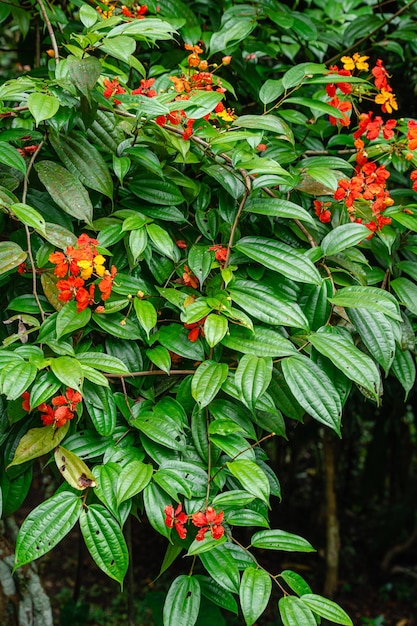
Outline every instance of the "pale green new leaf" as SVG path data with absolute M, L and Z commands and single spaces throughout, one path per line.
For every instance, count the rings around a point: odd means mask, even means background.
M 38 126 L 40 122 L 52 118 L 57 112 L 60 105 L 59 100 L 54 96 L 38 92 L 34 92 L 29 95 L 27 99 L 27 104 L 30 112 L 35 119 L 36 125 Z

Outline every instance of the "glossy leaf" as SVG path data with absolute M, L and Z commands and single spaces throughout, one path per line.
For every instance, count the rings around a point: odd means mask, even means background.
M 289 595 L 281 598 L 278 603 L 279 612 L 284 626 L 299 626 L 303 623 L 303 626 L 317 626 L 316 620 L 312 611 L 303 603 L 301 599 L 294 596 Z
M 251 546 L 259 548 L 295 552 L 314 552 L 315 550 L 307 540 L 297 535 L 280 530 L 262 530 L 254 534 L 251 539 Z
M 339 289 L 338 292 L 329 299 L 332 304 L 348 308 L 365 308 L 371 310 L 376 310 L 395 320 L 401 320 L 398 304 L 394 297 L 386 291 L 372 287 L 352 286 Z
M 77 455 L 61 446 L 57 446 L 54 455 L 56 464 L 61 474 L 68 483 L 74 488 L 82 491 L 88 487 L 96 487 L 96 481 L 94 476 L 86 464 Z
M 213 347 L 219 343 L 223 339 L 226 334 L 228 330 L 228 322 L 226 318 L 220 315 L 214 313 L 210 313 L 206 318 L 204 325 L 204 332 L 206 340 L 209 346 Z
M 358 331 L 361 338 L 373 359 L 382 366 L 387 374 L 394 359 L 396 348 L 396 338 L 392 320 L 388 319 L 384 314 L 377 311 L 370 312 L 369 310 L 357 308 L 353 308 L 349 310 L 349 317 Z
M 93 214 L 93 208 L 88 193 L 80 181 L 74 174 L 55 162 L 45 160 L 36 164 L 35 168 L 41 181 L 56 204 L 65 212 L 79 220 L 83 220 L 90 224 Z
M 87 325 L 91 317 L 91 310 L 87 308 L 80 312 L 77 311 L 76 301 L 70 301 L 63 306 L 58 313 L 56 320 L 56 331 L 57 339 L 61 339 L 65 334 L 69 334 Z
M 194 398 L 201 408 L 205 407 L 214 399 L 228 375 L 228 367 L 226 363 L 216 363 L 218 362 L 208 360 L 203 362 L 196 370 L 192 380 L 191 390 Z
M 140 324 L 145 331 L 149 339 L 150 331 L 156 326 L 157 320 L 157 312 L 155 308 L 151 302 L 138 298 L 134 298 L 134 306 L 137 317 Z
M 13 242 L 2 241 L 0 244 L 0 275 L 9 271 L 17 267 L 21 264 L 25 262 L 27 255 L 19 245 Z
M 233 593 L 237 593 L 239 589 L 239 574 L 238 569 L 233 557 L 223 544 L 217 547 L 213 547 L 211 550 L 205 551 L 199 555 L 202 563 L 205 568 L 210 575 L 216 582 L 227 590 Z M 210 544 L 217 541 L 209 538 Z
M 335 228 L 324 237 L 320 245 L 324 255 L 329 256 L 336 254 L 348 248 L 356 245 L 367 238 L 369 234 L 369 230 L 365 225 L 359 224 L 345 224 Z
M 36 125 L 38 126 L 40 122 L 52 118 L 57 112 L 60 105 L 59 100 L 54 96 L 39 92 L 35 92 L 28 95 L 27 103 L 29 110 L 35 119 Z
M 55 428 L 51 425 L 38 428 L 29 429 L 25 435 L 20 440 L 18 444 L 12 461 L 8 467 L 20 464 L 39 457 L 45 455 L 59 445 L 64 438 L 68 431 L 70 424 L 68 420 L 63 427 Z
M 4 394 L 9 400 L 14 400 L 20 397 L 29 387 L 36 377 L 37 369 L 35 365 L 26 361 L 13 361 L 1 369 L 0 376 L 0 393 Z
M 83 379 L 84 377 L 80 362 L 74 358 L 66 356 L 62 356 L 51 360 L 50 367 L 55 376 L 65 385 L 73 389 L 78 389 L 82 387 Z
M 30 512 L 23 522 L 16 541 L 15 562 L 15 568 L 22 566 L 38 558 L 53 549 L 71 530 L 79 518 L 81 511 L 81 499 L 75 494 L 68 491 L 60 491 L 43 502 Z
M 120 527 L 118 523 L 108 510 L 102 504 L 92 504 L 81 511 L 80 522 L 80 527 L 86 545 L 92 557 L 99 568 L 109 576 L 122 584 L 123 580 L 128 568 L 128 563 L 129 559 L 127 546 Z
M 314 613 L 331 621 L 331 622 L 345 626 L 352 626 L 353 622 L 342 608 L 332 601 L 319 595 L 309 593 L 311 594 L 304 594 L 301 599 Z
M 239 391 L 240 397 L 244 404 L 249 408 L 253 410 L 258 399 L 266 390 L 271 380 L 272 374 L 272 361 L 269 359 L 247 354 L 240 359 L 235 375 L 235 385 Z
M 163 622 L 164 626 L 177 626 L 180 624 L 187 624 L 187 626 L 194 626 L 197 620 L 200 607 L 201 590 L 198 580 L 192 576 L 180 575 L 174 580 L 169 589 L 165 601 L 163 611 Z
M 268 479 L 262 469 L 253 461 L 244 459 L 238 459 L 227 463 L 227 467 L 233 475 L 241 484 L 244 489 L 256 497 L 262 500 L 267 504 L 269 503 L 270 486 Z
M 244 570 L 241 581 L 239 592 L 240 601 L 246 626 L 252 626 L 264 611 L 268 603 L 271 594 L 272 586 L 272 582 L 268 573 L 265 570 L 250 566 Z
M 26 164 L 24 159 L 17 150 L 8 143 L 4 141 L 0 141 L 0 163 L 17 170 L 24 174 L 26 173 Z
M 132 461 L 125 466 L 119 475 L 116 488 L 116 496 L 118 504 L 136 495 L 144 489 L 151 479 L 153 470 L 152 465 L 143 463 L 139 461 Z

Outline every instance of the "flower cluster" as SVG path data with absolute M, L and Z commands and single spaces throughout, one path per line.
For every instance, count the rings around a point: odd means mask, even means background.
M 47 405 L 46 403 L 42 403 L 36 407 L 41 414 L 41 420 L 45 426 L 53 425 L 55 428 L 59 428 L 65 425 L 67 421 L 73 419 L 78 403 L 82 402 L 82 397 L 80 393 L 70 388 L 67 388 L 65 394 L 56 397 L 52 399 L 51 405 Z M 30 393 L 26 390 L 22 395 L 23 400 L 22 407 L 25 411 L 30 412 Z
M 126 17 L 134 19 L 144 19 L 144 14 L 147 13 L 148 9 L 147 5 L 138 5 L 137 3 L 133 3 L 130 8 L 122 4 L 121 10 L 122 14 Z
M 103 19 L 108 19 L 112 16 L 114 12 L 121 14 L 130 19 L 144 19 L 144 14 L 148 12 L 148 7 L 145 5 L 140 5 L 134 2 L 129 6 L 119 4 L 118 0 L 99 0 L 97 10 Z
M 196 536 L 196 541 L 202 541 L 205 537 L 206 533 L 209 531 L 213 539 L 220 539 L 224 534 L 223 520 L 225 516 L 223 512 L 216 513 L 213 507 L 208 506 L 205 512 L 198 512 L 191 515 L 191 523 L 199 529 Z M 180 503 L 174 511 L 173 505 L 168 505 L 164 508 L 165 518 L 165 523 L 168 528 L 175 528 L 180 538 L 185 539 L 187 532 L 185 525 L 190 517 L 182 511 L 182 504 Z
M 371 93 L 368 86 L 362 83 L 358 87 L 357 83 L 351 83 L 341 80 L 339 82 L 335 76 L 335 81 L 326 85 L 326 92 L 330 99 L 327 103 L 342 112 L 342 118 L 337 118 L 329 115 L 329 122 L 334 125 L 349 126 L 352 107 L 352 101 L 347 97 L 351 94 L 359 95 L 362 99 L 366 98 L 371 100 Z M 391 113 L 398 108 L 396 97 L 388 81 L 389 75 L 384 67 L 381 59 L 377 59 L 375 66 L 371 70 L 371 75 L 369 78 L 373 81 L 377 93 L 372 93 L 372 98 L 374 102 L 380 105 L 383 113 Z M 360 73 L 369 71 L 368 56 L 362 56 L 358 53 L 354 53 L 352 57 L 346 56 L 341 57 L 342 69 L 335 65 L 329 67 L 329 74 L 335 74 L 340 78 L 354 76 L 355 69 Z
M 225 261 L 226 263 L 227 255 L 228 251 L 226 247 L 225 247 L 220 244 L 216 244 L 208 248 L 211 251 L 215 251 L 215 258 L 223 268 Z
M 117 269 L 112 265 L 110 272 L 105 266 L 105 258 L 97 251 L 98 241 L 83 233 L 78 239 L 75 246 L 68 246 L 64 252 L 55 252 L 50 254 L 49 261 L 56 266 L 54 272 L 57 277 L 67 279 L 58 281 L 56 285 L 59 291 L 58 300 L 65 302 L 75 299 L 78 313 L 94 303 L 96 280 L 100 279 L 97 284 L 103 302 L 110 297 Z M 85 282 L 92 278 L 96 279 L 88 285 Z
M 200 336 L 203 337 L 205 336 L 204 329 L 204 323 L 207 317 L 203 317 L 203 318 L 193 323 L 184 323 L 184 327 L 189 331 L 188 336 L 188 340 L 195 343 Z

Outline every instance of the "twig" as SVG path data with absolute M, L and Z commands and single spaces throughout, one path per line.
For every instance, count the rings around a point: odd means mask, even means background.
M 110 378 L 117 378 L 122 379 L 132 377 L 137 377 L 159 375 L 192 375 L 195 373 L 195 369 L 191 369 L 189 370 L 170 370 L 167 372 L 164 370 L 149 370 L 137 372 L 132 372 L 120 374 L 104 374 L 105 377 Z
M 37 0 L 40 7 L 43 18 L 47 27 L 48 32 L 50 36 L 51 40 L 52 47 L 54 52 L 54 56 L 56 64 L 60 63 L 59 62 L 59 55 L 58 48 L 53 28 L 46 12 L 45 6 L 42 0 Z

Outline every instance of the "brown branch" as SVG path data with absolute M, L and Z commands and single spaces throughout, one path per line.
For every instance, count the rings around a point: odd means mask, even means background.
M 42 0 L 37 0 L 40 7 L 43 18 L 47 27 L 48 32 L 50 36 L 51 40 L 52 47 L 54 52 L 54 56 L 56 64 L 60 63 L 59 62 L 59 55 L 58 48 L 53 28 L 46 12 L 45 6 Z
M 108 378 L 117 378 L 121 379 L 133 377 L 138 377 L 158 375 L 163 375 L 167 376 L 174 375 L 193 375 L 196 371 L 194 368 L 189 370 L 170 370 L 167 372 L 163 370 L 148 370 L 137 372 L 132 372 L 120 374 L 113 374 L 105 373 L 104 376 Z
M 395 13 L 388 18 L 387 18 L 379 25 L 372 30 L 366 35 L 356 42 L 351 46 L 347 48 L 343 51 L 335 55 L 325 63 L 329 65 L 337 61 L 341 56 L 345 55 L 354 50 L 357 50 L 364 43 L 381 30 L 381 29 L 410 8 L 417 0 L 411 0 L 410 2 L 401 8 Z

